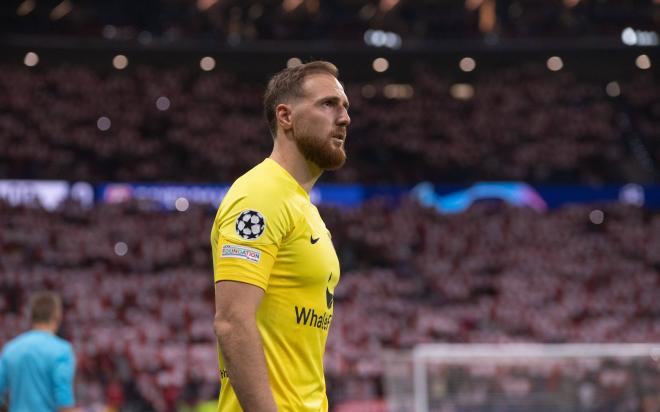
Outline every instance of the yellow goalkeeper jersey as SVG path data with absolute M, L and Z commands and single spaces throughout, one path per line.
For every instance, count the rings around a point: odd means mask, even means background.
M 269 380 L 279 411 L 328 411 L 323 362 L 326 341 L 333 314 L 333 294 L 340 277 L 338 260 L 328 230 L 308 194 L 289 173 L 276 162 L 268 158 L 234 182 L 221 203 L 216 215 L 211 234 L 214 276 L 215 282 L 226 280 L 248 283 L 262 288 L 265 293 L 257 312 L 257 325 L 261 335 L 269 374 Z M 242 411 L 232 387 L 222 356 L 219 350 L 221 387 L 218 412 L 235 412 Z

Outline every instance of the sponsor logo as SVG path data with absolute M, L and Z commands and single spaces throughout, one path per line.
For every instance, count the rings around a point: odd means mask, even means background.
M 314 238 L 313 239 L 313 235 L 310 235 L 310 240 L 311 244 L 315 244 L 319 241 L 320 237 Z
M 334 295 L 329 290 L 328 286 L 326 286 L 325 296 L 326 298 L 326 303 L 328 311 L 318 312 L 314 309 L 303 307 L 294 306 L 296 319 L 297 324 L 319 329 L 326 331 L 329 329 L 333 316 L 331 313 L 334 301 Z M 328 279 L 328 283 L 331 281 L 333 274 L 331 273 Z
M 247 260 L 256 263 L 260 261 L 260 251 L 252 248 L 242 246 L 226 244 L 222 246 L 221 257 L 224 258 L 235 258 Z
M 303 307 L 299 307 L 294 305 L 296 320 L 297 324 L 319 329 L 326 331 L 329 329 L 332 319 L 332 314 L 328 312 L 316 312 L 316 310 Z M 334 295 L 330 292 L 328 287 L 326 285 L 326 303 L 328 310 L 332 309 L 334 299 Z M 329 283 L 333 276 L 331 272 L 328 282 Z
M 327 308 L 330 309 L 332 308 L 333 303 L 334 299 L 334 295 L 329 291 L 328 287 L 326 287 L 326 300 Z M 332 272 L 328 280 L 328 284 L 329 283 L 332 277 Z
M 262 235 L 266 228 L 265 218 L 263 216 L 260 212 L 253 210 L 245 210 L 241 212 L 236 221 L 235 226 L 236 233 L 242 238 L 246 240 L 252 240 L 256 239 Z
M 295 310 L 297 324 L 319 329 L 327 331 L 329 329 L 332 319 L 332 315 L 326 312 L 318 313 L 313 309 L 302 307 L 294 306 Z

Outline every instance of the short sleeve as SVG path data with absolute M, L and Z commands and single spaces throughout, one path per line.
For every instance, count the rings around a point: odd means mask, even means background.
M 263 193 L 252 193 L 222 205 L 215 222 L 217 234 L 215 238 L 214 275 L 214 281 L 231 280 L 252 284 L 266 290 L 270 274 L 282 240 L 291 230 L 293 220 L 282 198 L 270 197 Z
M 7 369 L 5 365 L 6 361 L 4 357 L 4 352 L 0 357 L 0 406 L 4 405 L 6 399 L 7 383 L 8 385 L 7 376 Z
M 75 401 L 73 391 L 73 383 L 75 371 L 75 356 L 72 347 L 67 344 L 66 350 L 56 358 L 53 370 L 53 376 L 55 401 L 58 408 L 71 407 L 75 405 Z

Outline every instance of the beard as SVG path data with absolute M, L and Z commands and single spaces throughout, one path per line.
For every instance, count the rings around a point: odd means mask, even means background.
M 294 137 L 298 149 L 307 160 L 316 164 L 321 170 L 330 171 L 336 170 L 342 167 L 346 160 L 346 154 L 343 145 L 339 147 L 335 146 L 330 138 L 325 139 L 314 134 L 302 132 L 299 136 Z

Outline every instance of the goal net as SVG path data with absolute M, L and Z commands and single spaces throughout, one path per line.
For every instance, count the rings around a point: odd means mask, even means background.
M 660 411 L 660 344 L 426 344 L 417 346 L 411 353 L 388 353 L 385 357 L 385 375 L 384 386 L 389 412 L 637 412 Z

